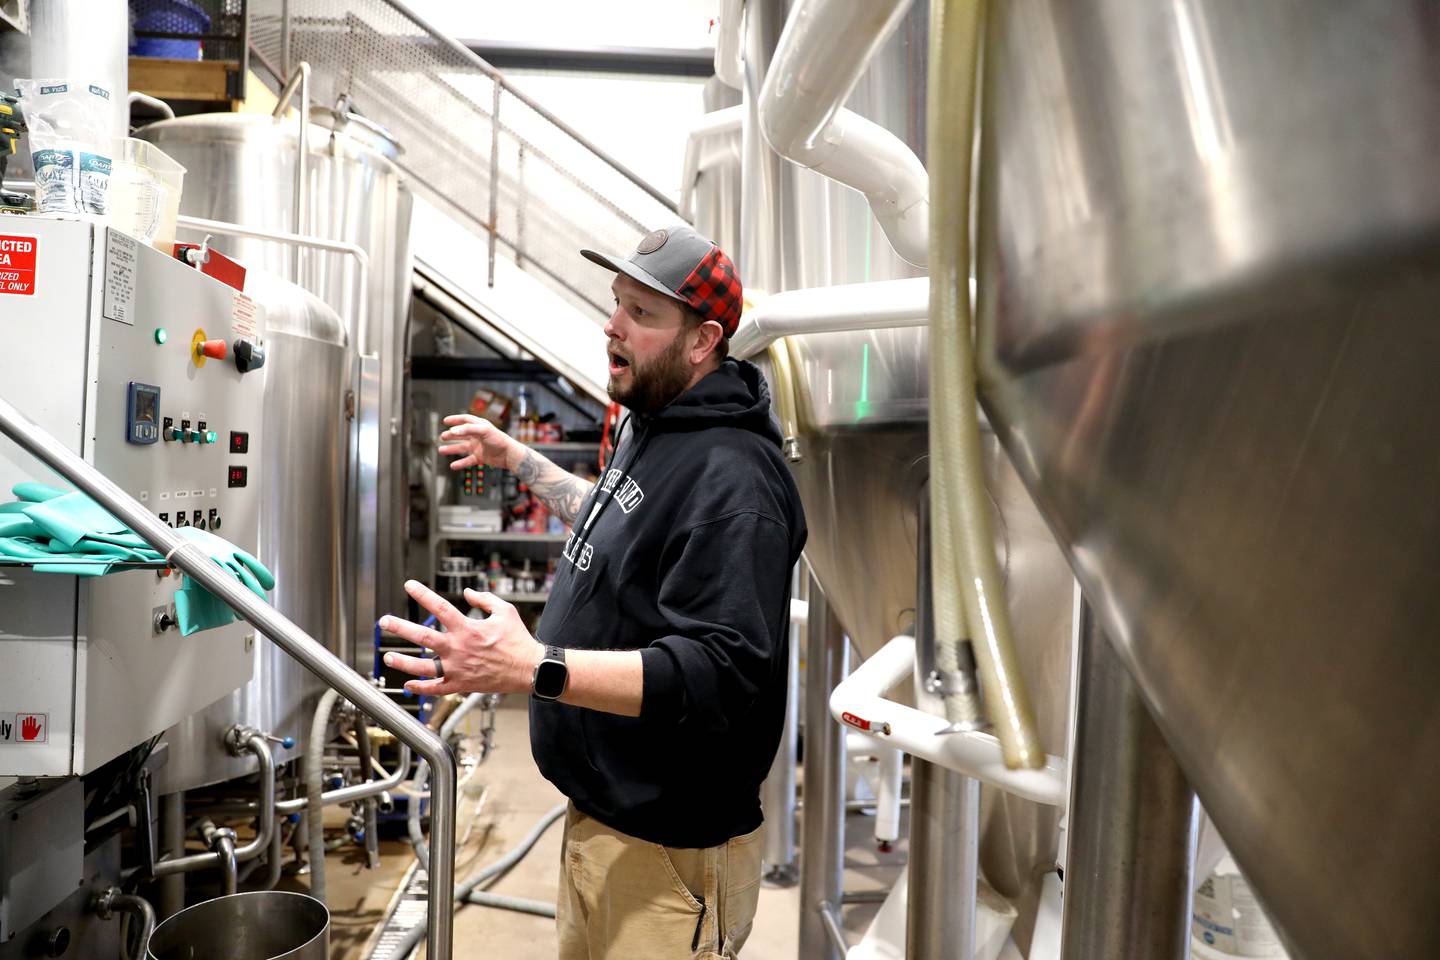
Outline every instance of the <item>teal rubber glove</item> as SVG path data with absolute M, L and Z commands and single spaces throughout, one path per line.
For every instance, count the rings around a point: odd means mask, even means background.
M 22 513 L 14 512 L 0 512 L 0 537 L 40 537 L 44 534 L 31 518 Z
M 192 542 L 218 563 L 230 570 L 232 574 L 262 599 L 266 599 L 266 592 L 275 586 L 274 576 L 257 558 L 226 540 L 207 531 L 192 527 L 181 527 L 175 531 L 177 535 Z
M 12 493 L 19 501 L 34 502 L 41 502 L 65 495 L 68 491 L 32 481 L 26 481 L 15 485 L 12 489 Z
M 87 536 L 143 543 L 125 525 L 84 493 L 72 492 L 29 504 L 22 512 L 36 523 L 54 543 L 68 549 Z
M 177 622 L 182 636 L 189 636 L 199 631 L 227 625 L 238 619 L 231 609 L 202 586 L 185 575 L 180 589 L 174 595 Z

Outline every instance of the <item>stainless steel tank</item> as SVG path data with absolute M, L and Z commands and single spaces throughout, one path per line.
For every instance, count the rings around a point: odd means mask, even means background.
M 341 584 L 347 439 L 345 400 L 348 383 L 347 334 L 339 317 L 314 295 L 262 271 L 249 271 L 245 291 L 267 309 L 262 488 L 265 492 L 258 556 L 277 578 L 270 599 L 278 609 L 310 635 L 338 651 L 344 615 Z M 295 746 L 274 748 L 278 763 L 299 755 L 322 684 L 264 637 L 259 636 L 254 678 L 246 685 L 167 731 L 169 758 L 157 777 L 161 794 L 219 782 L 253 772 L 253 757 L 233 757 L 220 747 L 223 733 L 235 722 L 295 740 Z
M 792 465 L 809 521 L 806 557 L 861 655 L 873 652 L 898 633 L 914 630 L 917 580 L 917 506 L 928 475 L 928 332 L 924 327 L 790 337 L 798 360 L 802 459 Z M 741 281 L 752 287 L 747 268 L 764 284 L 790 289 L 923 276 L 894 252 L 861 194 L 795 166 L 766 172 L 767 159 L 746 148 L 745 201 L 766 210 L 749 213 L 742 243 Z M 993 433 L 984 437 L 997 538 L 1024 676 L 1032 689 L 1043 747 L 1056 756 L 1066 753 L 1074 581 L 1059 548 Z M 1056 810 L 984 788 L 982 792 L 981 861 L 987 880 L 1020 910 L 1017 938 L 1026 946 L 1044 874 L 1054 868 L 1058 843 Z M 920 0 L 877 54 L 845 106 L 891 130 L 924 159 L 926 152 L 925 108 L 929 4 Z
M 993 420 L 1188 777 L 1296 958 L 1440 957 L 1440 913 L 1435 910 L 1440 829 L 1431 801 L 1440 791 L 1440 659 L 1436 548 L 1440 541 L 1440 385 L 1435 305 L 1440 299 L 1440 20 L 1433 5 L 1371 0 L 1134 3 L 1117 0 L 1018 0 L 989 7 L 978 253 L 981 386 Z
M 309 136 L 307 232 L 321 237 L 355 243 L 366 251 L 370 261 L 365 331 L 352 331 L 351 352 L 359 355 L 354 378 L 356 417 L 353 434 L 347 571 L 354 595 L 350 634 L 337 652 L 358 669 L 369 672 L 371 627 L 378 615 L 403 607 L 403 554 L 408 506 L 402 428 L 404 364 L 411 285 L 410 222 L 412 194 L 394 160 L 401 148 L 381 129 L 356 115 L 312 107 Z M 293 203 L 299 122 L 247 114 L 209 114 L 153 123 L 136 134 L 155 143 L 187 168 L 182 214 L 236 222 L 247 226 L 286 232 L 295 230 Z M 357 310 L 353 263 L 342 255 L 305 251 L 296 276 L 290 247 L 266 241 L 216 237 L 217 247 L 311 290 L 350 322 Z

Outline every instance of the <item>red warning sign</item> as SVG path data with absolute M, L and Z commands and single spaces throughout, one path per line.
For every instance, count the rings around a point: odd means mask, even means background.
M 0 715 L 0 743 L 43 743 L 48 741 L 48 713 L 6 713 Z
M 0 235 L 0 294 L 34 295 L 38 242 L 35 237 L 25 236 Z

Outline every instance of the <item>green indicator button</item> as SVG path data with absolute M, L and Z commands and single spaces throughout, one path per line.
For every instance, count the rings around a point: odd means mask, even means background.
M 167 331 L 163 328 L 156 328 L 153 335 L 156 343 L 162 345 L 167 342 L 168 336 Z
M 216 442 L 218 435 L 216 431 L 207 431 L 204 436 L 204 442 L 208 444 L 212 444 Z

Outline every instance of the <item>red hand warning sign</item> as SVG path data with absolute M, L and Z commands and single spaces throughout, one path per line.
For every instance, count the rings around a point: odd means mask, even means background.
M 0 294 L 34 295 L 38 242 L 35 237 L 23 236 L 0 235 Z
M 48 739 L 48 713 L 6 713 L 0 715 L 0 743 L 45 743 Z

